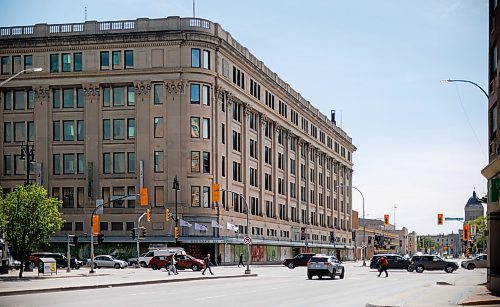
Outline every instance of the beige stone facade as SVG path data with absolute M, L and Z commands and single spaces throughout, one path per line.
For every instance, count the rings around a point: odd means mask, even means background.
M 34 146 L 34 159 L 30 178 L 47 188 L 49 194 L 63 200 L 64 228 L 51 240 L 62 241 L 68 233 L 80 235 L 80 242 L 89 242 L 84 235 L 90 233 L 90 217 L 98 198 L 108 202 L 115 196 L 138 194 L 141 187 L 148 188 L 152 222 L 141 221 L 147 231 L 145 243 L 173 243 L 173 220 L 165 220 L 166 208 L 193 226 L 181 226 L 178 243 L 198 257 L 207 252 L 222 254 L 224 262 L 232 262 L 241 249 L 243 234 L 247 232 L 253 238 L 252 259 L 256 262 L 276 262 L 307 247 L 320 252 L 334 253 L 330 235 L 335 233 L 336 247 L 344 258 L 353 258 L 351 203 L 352 157 L 355 148 L 350 137 L 242 46 L 217 24 L 203 19 L 170 17 L 163 19 L 139 19 L 131 21 L 89 22 L 79 24 L 0 28 L 0 82 L 27 68 L 41 67 L 44 71 L 20 75 L 0 88 L 0 135 L 0 182 L 6 193 L 26 179 L 26 160 L 21 160 L 21 145 L 28 141 Z M 100 220 L 100 232 L 105 234 L 105 243 L 133 243 L 129 233 L 147 208 L 130 199 L 106 205 Z M 224 191 L 220 203 L 211 203 L 212 183 L 219 183 Z M 179 181 L 177 212 L 172 184 L 176 175 Z M 307 240 L 300 240 L 302 227 L 307 232 Z M 227 229 L 228 223 L 235 225 L 239 232 Z M 220 229 L 211 226 L 214 221 L 225 227 Z

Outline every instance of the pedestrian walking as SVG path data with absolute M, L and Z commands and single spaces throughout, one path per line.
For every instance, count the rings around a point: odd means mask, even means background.
M 176 265 L 177 264 L 177 260 L 176 258 L 177 254 L 173 254 L 169 262 L 170 265 L 168 267 L 168 275 L 171 275 L 171 273 L 174 273 L 174 275 L 178 275 L 178 273 Z
M 217 265 L 220 266 L 222 261 L 222 258 L 220 252 L 219 255 L 217 257 Z
M 383 256 L 379 258 L 378 262 L 379 268 L 379 272 L 378 277 L 380 277 L 383 271 L 384 273 L 385 271 L 385 277 L 388 277 L 388 273 L 387 270 L 388 266 L 388 262 L 386 258 Z
M 245 266 L 243 262 L 243 255 L 241 252 L 240 254 L 238 266 L 239 268 L 241 264 L 243 267 Z
M 212 271 L 211 270 L 210 263 L 211 265 L 210 258 L 210 254 L 206 254 L 208 255 L 204 258 L 205 266 L 204 270 L 202 271 L 202 275 L 204 275 L 206 270 L 208 269 L 210 271 L 211 275 L 214 275 Z

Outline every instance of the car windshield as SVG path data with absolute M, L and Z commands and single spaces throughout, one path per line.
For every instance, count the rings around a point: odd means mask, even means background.
M 328 258 L 324 257 L 312 257 L 310 260 L 310 262 L 328 262 Z

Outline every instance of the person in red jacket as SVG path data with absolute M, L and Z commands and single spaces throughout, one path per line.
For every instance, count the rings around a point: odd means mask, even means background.
M 387 266 L 388 268 L 388 263 L 387 259 L 383 256 L 381 257 L 380 257 L 378 261 L 378 265 L 380 266 L 379 271 L 378 277 L 380 277 L 383 271 L 387 275 L 384 277 L 388 277 Z

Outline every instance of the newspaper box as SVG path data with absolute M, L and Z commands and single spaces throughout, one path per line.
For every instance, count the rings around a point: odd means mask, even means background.
M 38 258 L 38 275 L 41 274 L 46 274 L 51 273 L 49 274 L 56 273 L 57 275 L 57 267 L 55 259 L 51 258 Z

